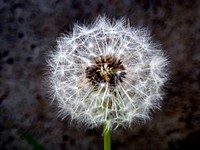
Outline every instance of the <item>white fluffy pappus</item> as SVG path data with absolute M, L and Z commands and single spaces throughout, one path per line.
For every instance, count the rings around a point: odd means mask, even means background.
M 62 35 L 57 41 L 57 46 L 48 56 L 47 60 L 48 68 L 48 75 L 47 77 L 49 89 L 49 93 L 53 95 L 53 99 L 57 102 L 60 109 L 60 113 L 64 118 L 70 116 L 72 120 L 75 120 L 92 128 L 106 123 L 109 129 L 115 129 L 120 126 L 125 127 L 129 126 L 133 123 L 142 122 L 150 118 L 150 111 L 160 107 L 163 95 L 162 86 L 166 82 L 168 73 L 166 67 L 168 65 L 168 61 L 161 49 L 153 42 L 148 31 L 143 28 L 133 28 L 127 22 L 122 19 L 112 21 L 105 17 L 100 16 L 90 25 L 75 25 L 71 33 Z

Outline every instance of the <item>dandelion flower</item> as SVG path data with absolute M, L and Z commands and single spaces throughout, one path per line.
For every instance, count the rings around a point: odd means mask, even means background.
M 83 123 L 89 127 L 95 127 L 106 123 L 108 129 L 114 129 L 120 126 L 126 127 L 134 123 L 143 122 L 150 118 L 150 112 L 156 108 L 159 108 L 163 97 L 162 87 L 167 79 L 166 67 L 168 62 L 161 49 L 154 43 L 153 43 L 149 32 L 143 28 L 136 28 L 130 27 L 129 23 L 125 22 L 123 19 L 110 21 L 108 18 L 100 16 L 90 25 L 75 25 L 71 33 L 65 34 L 57 40 L 57 45 L 54 51 L 49 56 L 47 61 L 49 68 L 48 84 L 50 88 L 49 92 L 53 95 L 53 99 L 58 102 L 60 113 L 64 118 L 68 116 L 73 120 Z

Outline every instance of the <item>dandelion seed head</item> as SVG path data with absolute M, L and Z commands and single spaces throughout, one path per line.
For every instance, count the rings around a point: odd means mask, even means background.
M 53 52 L 52 51 L 47 60 L 49 69 L 48 84 L 50 88 L 49 92 L 53 95 L 53 99 L 57 102 L 60 109 L 60 114 L 64 117 L 71 116 L 71 118 L 92 128 L 93 127 L 99 126 L 106 122 L 108 127 L 112 129 L 116 129 L 120 126 L 125 127 L 138 122 L 143 122 L 150 118 L 150 112 L 155 109 L 159 108 L 164 94 L 162 88 L 167 79 L 167 69 L 168 61 L 163 52 L 152 40 L 149 33 L 146 29 L 130 27 L 129 23 L 125 22 L 123 19 L 110 21 L 108 18 L 100 16 L 95 20 L 93 24 L 87 26 L 79 25 L 74 26 L 72 33 L 61 36 L 57 41 L 57 46 Z

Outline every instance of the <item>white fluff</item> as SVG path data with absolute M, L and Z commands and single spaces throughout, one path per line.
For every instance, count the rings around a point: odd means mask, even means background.
M 52 51 L 47 60 L 49 73 L 48 77 L 49 93 L 52 93 L 53 100 L 57 101 L 60 108 L 60 113 L 64 118 L 70 115 L 72 119 L 91 127 L 95 127 L 101 125 L 106 122 L 110 129 L 115 129 L 120 126 L 125 127 L 138 122 L 144 121 L 150 118 L 150 111 L 156 108 L 159 108 L 163 95 L 161 88 L 167 79 L 167 74 L 166 67 L 168 63 L 167 59 L 163 56 L 163 52 L 152 41 L 149 33 L 146 29 L 129 27 L 131 26 L 123 20 L 119 20 L 111 21 L 105 17 L 99 16 L 92 25 L 85 26 L 83 25 L 75 25 L 71 34 L 65 34 L 57 40 L 57 46 L 53 52 Z M 121 59 L 123 64 L 126 69 L 126 76 L 123 81 L 118 83 L 113 92 L 109 91 L 110 87 L 104 83 L 100 83 L 98 87 L 94 87 L 88 80 L 85 75 L 85 69 L 92 64 L 91 59 L 101 55 L 110 55 Z M 111 103 L 110 107 L 107 103 Z

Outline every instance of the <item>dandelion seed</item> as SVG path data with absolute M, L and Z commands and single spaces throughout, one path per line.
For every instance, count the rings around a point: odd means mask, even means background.
M 63 117 L 69 116 L 73 119 L 90 127 L 94 127 L 102 125 L 106 123 L 108 129 L 115 129 L 120 126 L 125 127 L 135 123 L 147 120 L 152 109 L 159 108 L 163 97 L 162 87 L 167 79 L 166 67 L 168 62 L 162 51 L 153 43 L 147 30 L 130 27 L 124 20 L 117 20 L 111 21 L 105 17 L 98 17 L 92 25 L 84 26 L 75 25 L 71 34 L 65 34 L 57 40 L 57 47 L 48 58 L 49 73 L 48 80 L 50 87 L 50 92 L 53 92 L 53 97 L 58 103 L 61 110 L 60 112 Z

